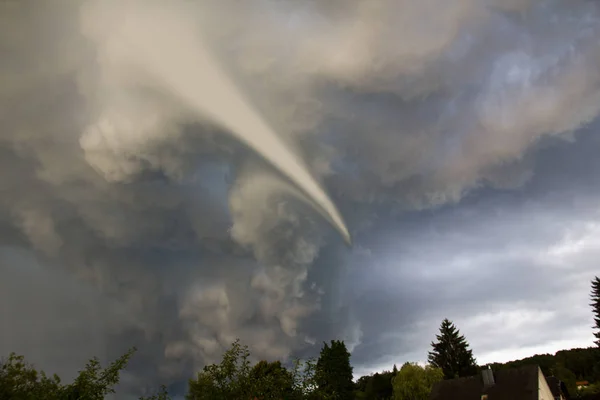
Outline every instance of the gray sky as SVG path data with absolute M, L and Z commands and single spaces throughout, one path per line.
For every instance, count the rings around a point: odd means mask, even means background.
M 44 369 L 71 377 L 91 355 L 112 360 L 134 345 L 140 349 L 123 380 L 134 393 L 163 381 L 179 391 L 194 370 L 217 359 L 236 337 L 248 344 L 256 358 L 279 359 L 316 354 L 320 342 L 340 337 L 350 346 L 356 375 L 411 361 L 424 361 L 442 318 L 452 319 L 467 337 L 479 362 L 506 361 L 538 353 L 592 345 L 592 315 L 587 300 L 600 249 L 599 122 L 600 104 L 600 9 L 597 2 L 545 0 L 268 1 L 110 1 L 77 3 L 55 0 L 1 2 L 0 12 L 0 353 L 19 352 Z M 164 40 L 150 45 L 170 44 L 173 57 L 190 56 L 199 37 L 209 47 L 252 104 L 317 177 L 339 208 L 355 241 L 351 250 L 319 214 L 293 196 L 295 189 L 266 162 L 177 97 L 167 83 L 152 78 L 139 54 L 129 50 L 118 35 L 128 26 L 137 26 L 140 43 L 148 40 L 141 26 L 158 26 Z M 191 76 L 189 84 L 209 88 L 205 75 Z M 207 89 L 197 93 L 206 103 L 217 97 Z

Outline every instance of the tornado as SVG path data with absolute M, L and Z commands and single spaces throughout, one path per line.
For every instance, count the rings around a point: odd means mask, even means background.
M 246 99 L 230 77 L 223 70 L 203 40 L 191 31 L 181 19 L 171 18 L 163 12 L 155 14 L 146 12 L 130 15 L 122 20 L 119 29 L 112 25 L 113 45 L 113 55 L 118 54 L 124 58 L 124 63 L 130 66 L 134 64 L 165 90 L 182 101 L 189 109 L 219 126 L 252 149 L 294 184 L 306 197 L 313 208 L 327 219 L 341 235 L 347 244 L 351 243 L 350 235 L 343 219 L 333 202 L 309 171 L 306 165 L 295 152 L 291 150 L 250 103 Z

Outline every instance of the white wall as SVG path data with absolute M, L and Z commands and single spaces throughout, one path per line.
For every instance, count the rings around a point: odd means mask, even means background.
M 538 367 L 538 388 L 539 394 L 538 399 L 541 400 L 553 400 L 554 398 L 551 391 L 541 370 Z

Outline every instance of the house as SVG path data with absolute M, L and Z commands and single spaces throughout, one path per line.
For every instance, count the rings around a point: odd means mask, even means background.
M 576 383 L 577 389 L 580 390 L 589 386 L 589 382 L 587 381 L 579 381 L 577 382 Z
M 565 400 L 571 399 L 565 383 L 554 376 L 546 377 L 547 382 L 555 399 L 567 399 Z
M 518 368 L 506 369 L 495 371 L 486 368 L 479 374 L 475 376 L 442 381 L 434 385 L 429 400 L 568 400 L 568 393 L 560 388 L 565 386 L 555 378 L 551 378 L 551 388 L 538 365 L 529 365 Z

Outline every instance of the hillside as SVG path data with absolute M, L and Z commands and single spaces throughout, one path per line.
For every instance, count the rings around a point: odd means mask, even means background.
M 504 363 L 494 363 L 490 364 L 491 368 L 495 370 L 517 367 L 528 364 L 538 364 L 545 376 L 555 376 L 566 383 L 570 393 L 575 393 L 576 389 L 575 382 L 582 381 L 587 381 L 591 384 L 596 383 L 600 383 L 600 348 L 590 347 L 588 348 L 578 348 L 558 351 L 556 354 L 542 354 Z
M 496 363 L 488 364 L 494 370 L 498 370 L 518 367 L 529 364 L 538 364 L 545 376 L 554 376 L 563 381 L 574 399 L 577 392 L 576 382 L 583 381 L 588 381 L 591 385 L 585 392 L 600 390 L 600 349 L 593 347 L 588 348 L 577 348 L 559 351 L 555 354 L 541 354 L 504 363 Z M 359 378 L 356 385 L 356 399 L 367 400 L 384 399 L 391 398 L 392 392 L 391 380 L 394 375 L 393 371 L 385 371 Z M 479 366 L 483 368 L 488 366 Z

